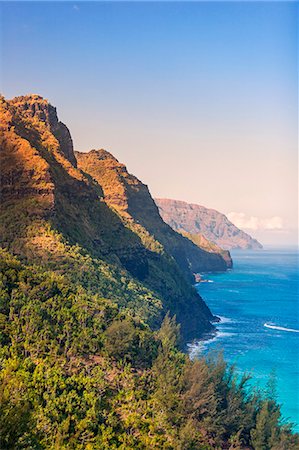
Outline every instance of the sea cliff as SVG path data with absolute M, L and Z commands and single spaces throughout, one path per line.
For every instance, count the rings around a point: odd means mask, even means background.
M 210 209 L 200 205 L 177 200 L 156 198 L 155 201 L 158 207 L 163 220 L 171 226 L 174 230 L 188 233 L 194 237 L 197 235 L 196 241 L 200 242 L 204 239 L 210 241 L 223 249 L 229 250 L 234 249 L 261 249 L 262 245 L 257 240 L 238 228 L 223 214 L 213 209 Z
M 8 101 L 0 97 L 0 155 L 1 159 L 0 254 L 0 449 L 52 449 L 100 450 L 107 449 L 167 449 L 171 450 L 212 449 L 297 450 L 299 441 L 286 425 L 281 425 L 280 407 L 273 400 L 273 394 L 252 394 L 246 389 L 247 377 L 240 379 L 221 357 L 192 361 L 181 351 L 182 343 L 212 331 L 213 314 L 191 284 L 197 263 L 203 270 L 209 262 L 222 271 L 228 265 L 219 249 L 209 242 L 178 234 L 163 222 L 147 188 L 108 152 L 101 150 L 83 154 L 75 153 L 69 129 L 58 120 L 56 109 L 40 96 L 30 95 Z

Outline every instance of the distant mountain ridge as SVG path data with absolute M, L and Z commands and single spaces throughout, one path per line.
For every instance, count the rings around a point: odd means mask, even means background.
M 155 200 L 162 218 L 167 223 L 176 231 L 183 231 L 193 236 L 198 235 L 198 241 L 203 238 L 207 239 L 222 248 L 227 250 L 236 249 L 261 249 L 262 245 L 257 240 L 238 228 L 223 214 L 213 209 L 210 209 L 200 205 L 177 200 L 156 198 Z

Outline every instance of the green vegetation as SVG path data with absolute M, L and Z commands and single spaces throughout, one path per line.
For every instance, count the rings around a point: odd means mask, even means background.
M 271 394 L 250 394 L 246 387 L 247 377 L 238 381 L 233 369 L 228 369 L 220 356 L 191 362 L 178 348 L 179 328 L 174 319 L 167 314 L 159 330 L 153 332 L 145 321 L 140 320 L 127 308 L 122 308 L 114 301 L 91 293 L 80 278 L 76 281 L 66 274 L 59 274 L 36 265 L 22 263 L 8 252 L 2 249 L 0 261 L 0 449 L 7 449 L 186 449 L 238 449 L 253 448 L 257 450 L 289 450 L 299 448 L 298 436 L 292 435 L 288 427 L 280 425 L 280 411 Z
M 1 196 L 0 222 L 0 450 L 106 450 L 123 449 L 203 450 L 220 449 L 292 450 L 299 447 L 298 436 L 291 433 L 289 427 L 281 424 L 280 411 L 271 394 L 250 393 L 246 377 L 239 381 L 233 369 L 227 367 L 220 356 L 193 362 L 180 350 L 184 341 L 211 329 L 211 312 L 184 276 L 180 268 L 179 247 L 174 246 L 174 233 L 159 219 L 167 234 L 161 233 L 156 221 L 148 223 L 153 214 L 143 217 L 145 201 L 134 194 L 133 186 L 142 188 L 150 204 L 156 209 L 146 187 L 120 167 L 121 171 L 133 181 L 130 194 L 136 201 L 136 219 L 115 210 L 103 197 L 105 189 L 90 176 L 77 169 L 70 136 L 65 126 L 58 121 L 55 109 L 39 96 L 26 96 L 7 102 L 0 97 Z M 192 244 L 188 239 L 180 238 L 186 249 Z M 116 176 L 113 171 L 106 181 L 111 184 Z M 160 234 L 165 236 L 165 245 L 155 238 Z M 121 206 L 125 198 L 121 195 L 118 199 Z M 181 325 L 176 324 L 175 314 Z
M 65 126 L 58 121 L 56 110 L 49 103 L 38 96 L 26 96 L 7 101 L 0 99 L 1 131 L 0 135 L 1 161 L 0 245 L 27 261 L 75 279 L 80 278 L 85 287 L 91 292 L 111 299 L 154 328 L 161 324 L 161 320 L 168 310 L 180 320 L 182 336 L 189 340 L 213 328 L 210 322 L 212 314 L 196 291 L 186 279 L 180 267 L 180 258 L 175 259 L 155 237 L 160 227 L 165 228 L 170 236 L 169 245 L 177 256 L 182 253 L 174 244 L 178 240 L 193 246 L 190 241 L 179 236 L 163 222 L 146 188 L 145 192 L 147 201 L 151 206 L 149 217 L 154 209 L 156 217 L 151 226 L 151 234 L 139 221 L 143 218 L 138 216 L 136 221 L 122 216 L 110 203 L 102 185 L 90 176 L 77 168 L 70 136 Z M 118 196 L 117 172 L 104 166 L 108 184 L 113 184 L 111 194 Z M 136 191 L 131 191 L 130 198 L 134 197 L 142 210 L 145 204 Z M 189 264 L 190 256 L 183 251 L 189 279 L 193 278 Z M 121 188 L 119 202 L 126 202 Z M 111 164 L 111 154 L 106 163 Z

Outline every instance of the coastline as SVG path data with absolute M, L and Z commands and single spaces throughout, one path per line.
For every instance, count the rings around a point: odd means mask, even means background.
M 225 361 L 230 365 L 235 365 L 239 373 L 252 373 L 252 385 L 257 386 L 262 390 L 266 388 L 271 373 L 275 373 L 277 388 L 277 397 L 280 404 L 283 417 L 288 419 L 295 425 L 291 428 L 295 432 L 299 432 L 299 358 L 299 322 L 297 313 L 298 307 L 298 248 L 267 248 L 262 251 L 234 252 L 232 256 L 234 260 L 234 269 L 223 274 L 213 273 L 203 273 L 203 278 L 210 278 L 214 283 L 197 283 L 196 287 L 213 313 L 221 319 L 218 323 L 214 323 L 215 331 L 203 335 L 200 339 L 188 343 L 188 353 L 191 359 L 204 357 L 207 353 L 219 350 L 223 352 Z
M 187 352 L 191 360 L 195 359 L 197 357 L 202 357 L 207 349 L 210 343 L 214 342 L 230 334 L 222 331 L 215 327 L 215 329 L 210 332 L 203 334 L 201 338 L 192 340 L 193 341 L 186 344 L 187 348 Z M 217 325 L 222 325 L 226 323 L 230 323 L 233 321 L 227 317 L 219 316 L 213 316 L 217 319 L 210 322 L 219 324 Z

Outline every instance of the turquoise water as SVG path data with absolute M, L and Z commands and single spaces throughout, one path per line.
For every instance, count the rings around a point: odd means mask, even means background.
M 252 372 L 254 384 L 264 387 L 269 379 L 269 375 L 274 371 L 277 384 L 277 398 L 282 407 L 282 414 L 295 424 L 294 429 L 299 432 L 299 331 L 299 311 L 298 288 L 299 283 L 298 274 L 298 252 L 294 250 L 265 250 L 261 251 L 236 251 L 232 253 L 235 268 L 226 273 L 216 274 L 205 274 L 204 278 L 210 281 L 198 284 L 197 289 L 215 315 L 222 317 L 222 322 L 217 325 L 218 332 L 213 339 L 193 345 L 190 350 L 194 357 L 198 353 L 204 353 L 212 349 L 222 349 L 227 362 L 235 364 L 238 372 Z M 275 327 L 280 327 L 284 329 L 268 328 L 265 324 Z

